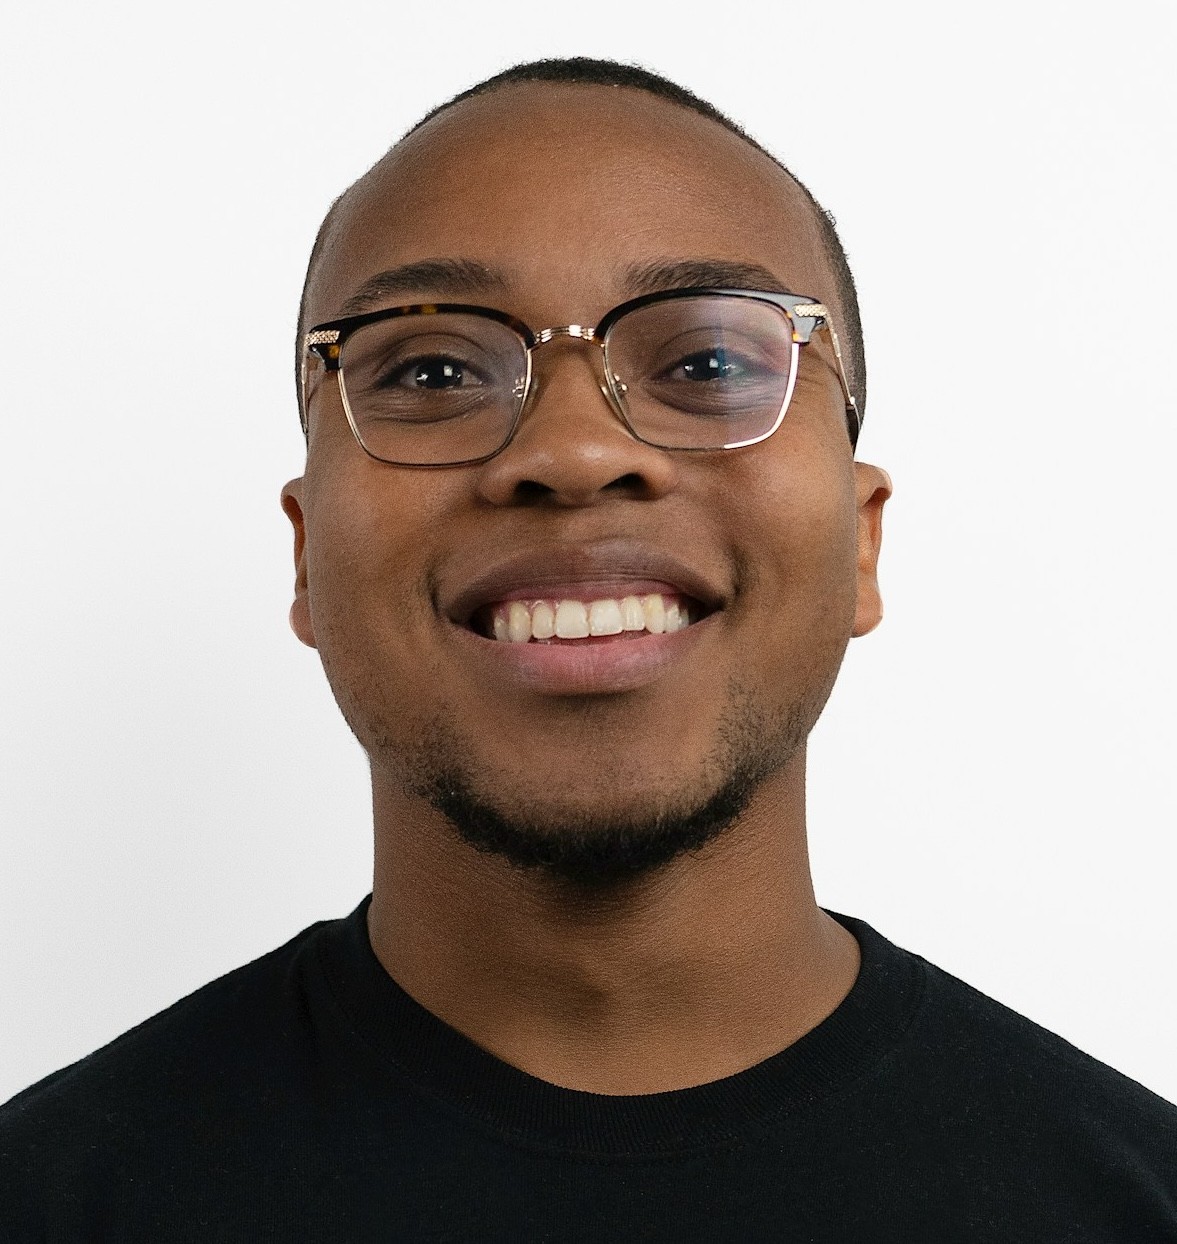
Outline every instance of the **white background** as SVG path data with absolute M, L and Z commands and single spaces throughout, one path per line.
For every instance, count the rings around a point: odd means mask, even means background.
M 334 706 L 317 661 L 286 629 L 292 550 L 277 491 L 302 465 L 291 368 L 296 301 L 312 236 L 329 201 L 432 104 L 521 58 L 582 53 L 636 59 L 708 97 L 782 157 L 836 214 L 861 289 L 872 389 L 860 454 L 893 474 L 881 570 L 888 615 L 879 631 L 855 643 L 811 747 L 810 836 L 819 903 L 856 916 L 1172 1100 L 1177 1098 L 1177 944 L 1172 627 L 1175 279 L 1173 6 L 1125 3 L 886 3 L 565 4 L 209 3 L 194 5 L 38 3 L 5 25 L 3 64 L 2 394 L 0 676 L 0 1100 L 318 919 L 345 915 L 369 889 L 370 831 L 365 761 Z

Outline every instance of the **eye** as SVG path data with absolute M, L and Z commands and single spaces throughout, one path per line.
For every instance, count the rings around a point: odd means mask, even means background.
M 382 387 L 400 387 L 419 390 L 451 390 L 474 387 L 484 383 L 483 378 L 466 362 L 449 354 L 420 355 L 402 362 L 389 370 L 381 380 Z
M 672 380 L 702 381 L 739 379 L 747 370 L 744 360 L 738 355 L 720 346 L 694 352 L 684 357 L 672 366 L 664 370 L 659 379 Z

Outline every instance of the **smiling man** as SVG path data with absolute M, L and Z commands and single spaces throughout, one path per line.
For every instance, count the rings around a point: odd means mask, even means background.
M 1177 1108 L 852 918 L 817 906 L 806 853 L 805 742 L 828 698 L 848 643 L 882 618 L 876 571 L 889 477 L 855 456 L 866 384 L 853 284 L 829 219 L 789 173 L 703 101 L 642 70 L 581 60 L 520 66 L 433 112 L 334 205 L 311 257 L 298 337 L 299 403 L 308 446 L 306 472 L 281 493 L 295 545 L 294 633 L 318 651 L 341 710 L 371 761 L 375 835 L 374 889 L 347 919 L 321 923 L 15 1098 L 0 1115 L 3 1239 L 594 1240 L 1177 1241 Z

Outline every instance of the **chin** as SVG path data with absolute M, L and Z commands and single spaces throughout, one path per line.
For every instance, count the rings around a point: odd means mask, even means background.
M 512 782 L 492 766 L 475 764 L 468 750 L 444 745 L 435 737 L 428 768 L 418 773 L 412 794 L 428 801 L 464 844 L 513 867 L 582 889 L 612 887 L 654 874 L 681 857 L 702 849 L 735 827 L 763 781 L 778 766 L 765 764 L 763 755 L 720 751 L 692 764 L 645 768 L 627 756 L 625 764 L 568 765 L 565 770 L 535 766 L 514 772 Z
M 641 801 L 596 800 L 526 801 L 513 800 L 507 805 L 451 780 L 434 791 L 431 801 L 465 844 L 484 854 L 496 856 L 514 867 L 582 888 L 613 886 L 655 873 L 687 853 L 702 849 L 736 824 L 753 791 L 742 782 L 727 785 L 691 801 L 652 801 L 648 795 Z
M 407 732 L 405 720 L 391 715 L 352 724 L 372 762 L 374 783 L 392 782 L 403 794 L 431 805 L 467 846 L 517 866 L 583 885 L 603 885 L 649 873 L 707 845 L 735 826 L 761 785 L 803 752 L 805 739 L 817 713 L 806 701 L 766 712 L 758 695 L 733 683 L 724 699 L 727 710 L 716 719 L 637 735 L 582 719 L 562 738 L 538 737 L 535 730 L 518 739 L 501 729 L 488 738 L 460 727 L 461 714 L 445 711 Z

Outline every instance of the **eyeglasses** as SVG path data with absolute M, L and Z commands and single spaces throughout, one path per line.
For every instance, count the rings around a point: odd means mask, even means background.
M 593 343 L 603 352 L 604 397 L 635 439 L 657 448 L 688 451 L 737 449 L 765 440 L 781 426 L 794 391 L 801 348 L 819 327 L 828 331 L 846 404 L 845 415 L 853 448 L 862 422 L 847 380 L 836 335 L 825 305 L 798 295 L 733 289 L 689 288 L 663 291 L 622 302 L 591 328 L 573 324 L 536 331 L 507 313 L 479 306 L 441 303 L 395 307 L 318 324 L 305 335 L 302 369 L 302 427 L 308 434 L 308 384 L 312 367 L 335 372 L 343 408 L 356 441 L 370 457 L 392 465 L 430 467 L 467 465 L 485 461 L 506 448 L 515 434 L 532 388 L 534 352 L 558 337 Z

